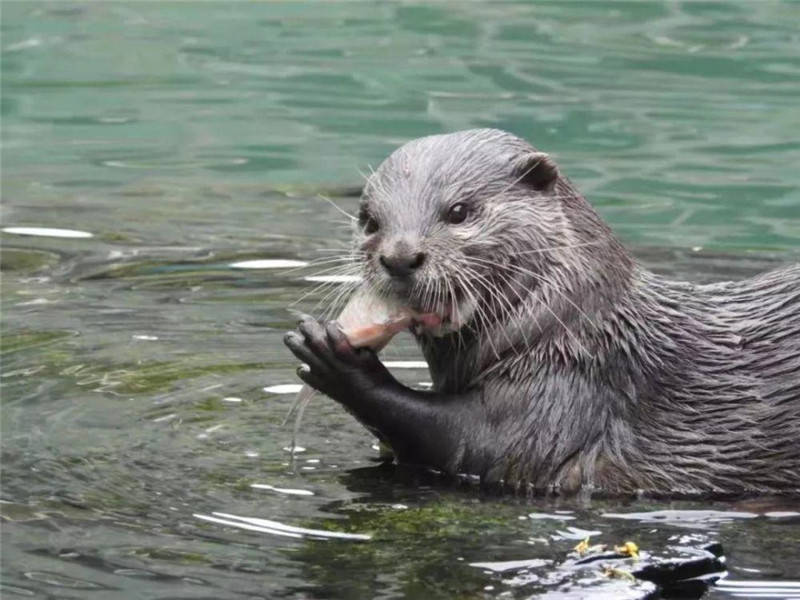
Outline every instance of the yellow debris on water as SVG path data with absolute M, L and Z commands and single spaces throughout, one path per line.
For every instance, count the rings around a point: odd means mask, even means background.
M 579 555 L 585 554 L 589 548 L 589 536 L 575 546 L 574 549 Z
M 633 576 L 631 572 L 621 569 L 613 567 L 603 567 L 603 574 L 611 578 L 623 579 L 629 581 L 635 581 L 635 577 Z
M 630 557 L 635 559 L 639 559 L 639 549 L 637 544 L 631 541 L 627 541 L 621 546 L 615 546 L 614 549 L 616 552 Z
M 590 539 L 591 538 L 587 537 L 573 548 L 580 556 L 587 554 L 592 554 L 604 551 L 608 547 L 604 544 L 589 545 Z

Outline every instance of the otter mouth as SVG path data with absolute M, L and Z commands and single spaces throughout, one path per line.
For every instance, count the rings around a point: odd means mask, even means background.
M 458 287 L 451 286 L 446 295 L 440 294 L 427 295 L 422 292 L 424 286 L 417 287 L 406 282 L 391 282 L 390 286 L 384 286 L 380 293 L 389 303 L 410 317 L 411 321 L 410 330 L 417 335 L 431 335 L 435 337 L 440 337 L 457 331 L 470 321 L 477 309 L 477 301 Z
M 412 329 L 418 335 L 427 333 L 437 338 L 459 330 L 470 320 L 476 309 L 475 303 L 456 290 L 456 294 L 431 306 L 414 308 L 415 317 Z

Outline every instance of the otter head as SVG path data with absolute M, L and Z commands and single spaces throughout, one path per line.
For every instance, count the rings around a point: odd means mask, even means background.
M 391 154 L 369 178 L 364 190 L 355 231 L 355 246 L 362 263 L 364 282 L 381 295 L 420 312 L 436 312 L 453 331 L 471 320 L 489 320 L 507 314 L 551 269 L 554 255 L 536 250 L 573 243 L 558 190 L 561 179 L 555 162 L 523 140 L 500 130 L 479 129 L 422 138 L 409 142 Z

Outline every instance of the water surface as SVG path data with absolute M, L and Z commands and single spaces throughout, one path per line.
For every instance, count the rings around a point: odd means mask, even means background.
M 488 125 L 512 130 L 552 154 L 644 263 L 660 272 L 699 281 L 744 276 L 800 257 L 800 63 L 796 2 L 612 2 L 492 3 L 3 3 L 2 12 L 2 402 L 2 596 L 64 598 L 423 598 L 641 596 L 646 588 L 574 567 L 573 547 L 590 532 L 592 543 L 617 544 L 632 538 L 650 556 L 686 556 L 710 541 L 724 544 L 729 575 L 708 598 L 800 597 L 800 521 L 796 504 L 763 499 L 744 503 L 571 501 L 499 496 L 376 467 L 375 441 L 337 405 L 322 398 L 308 408 L 294 463 L 287 450 L 292 431 L 281 424 L 293 396 L 295 364 L 279 340 L 295 319 L 286 308 L 315 286 L 298 267 L 346 244 L 345 218 L 319 195 L 352 212 L 364 174 L 400 143 L 420 135 Z M 411 385 L 429 380 L 408 338 L 386 349 L 396 374 Z M 324 298 L 325 290 L 309 294 L 297 307 L 310 310 Z

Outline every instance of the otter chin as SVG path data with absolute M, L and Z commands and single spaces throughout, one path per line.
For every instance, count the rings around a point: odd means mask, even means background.
M 307 317 L 285 339 L 288 348 L 309 367 L 298 372 L 303 381 L 337 401 L 394 451 L 396 460 L 449 473 L 477 475 L 485 484 L 504 483 L 541 492 L 672 495 L 766 493 L 800 493 L 800 264 L 744 280 L 703 285 L 664 278 L 640 266 L 550 157 L 512 134 L 489 128 L 414 139 L 391 154 L 367 180 L 354 232 L 352 258 L 362 273 L 363 289 L 420 313 L 437 315 L 430 324 L 413 328 L 429 366 L 434 387 L 426 392 L 399 384 L 371 350 L 353 348 L 335 324 Z

